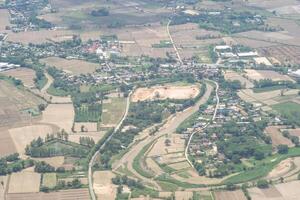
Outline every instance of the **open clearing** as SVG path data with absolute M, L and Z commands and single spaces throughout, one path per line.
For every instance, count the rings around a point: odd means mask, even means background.
M 287 158 L 289 159 L 286 159 L 282 161 L 268 174 L 267 178 L 270 179 L 278 178 L 282 177 L 292 169 L 293 165 L 293 159 L 291 158 Z
M 93 179 L 94 183 L 93 187 L 97 196 L 98 199 L 113 200 L 116 198 L 117 186 L 113 184 L 112 185 L 111 179 L 116 176 L 110 171 L 95 171 L 93 175 Z
M 276 185 L 273 186 L 267 189 L 265 189 L 253 188 L 249 189 L 250 196 L 252 197 L 252 200 L 298 200 L 300 195 L 300 189 L 299 191 L 300 185 L 300 181 L 294 181 L 292 182 L 284 183 Z
M 61 129 L 63 129 L 68 132 L 70 133 L 72 128 L 74 117 L 74 108 L 72 104 L 49 104 L 46 109 L 47 110 L 43 111 L 43 114 L 41 122 L 45 123 L 49 123 L 55 125 Z
M 228 80 L 232 81 L 237 80 L 241 82 L 242 86 L 245 86 L 245 88 L 253 88 L 254 86 L 254 84 L 250 81 L 237 72 L 229 70 L 224 73 L 224 76 L 227 81 Z
M 46 162 L 47 163 L 56 168 L 61 167 L 62 167 L 65 161 L 64 156 L 54 156 L 56 157 L 42 158 L 32 158 L 33 160 L 42 161 Z
M 18 153 L 21 154 L 25 154 L 25 149 L 26 145 L 30 144 L 31 141 L 38 138 L 40 136 L 41 138 L 45 138 L 47 134 L 55 133 L 55 127 L 54 127 L 47 125 L 32 125 L 30 126 L 21 127 L 17 128 L 9 129 L 9 133 L 14 142 L 16 148 Z
M 247 200 L 244 194 L 241 190 L 236 190 L 238 191 L 220 191 L 214 192 L 215 200 Z
M 275 147 L 281 144 L 286 145 L 290 146 L 288 147 L 293 147 L 294 145 L 289 139 L 283 136 L 280 130 L 280 129 L 284 127 L 274 126 L 269 126 L 265 129 L 265 133 L 271 137 L 272 141 L 272 146 Z
M 271 79 L 273 81 L 290 81 L 294 82 L 294 80 L 289 77 L 290 76 L 280 74 L 277 72 L 269 70 L 260 70 L 246 69 L 246 74 L 251 80 L 255 80 L 258 81 L 264 79 Z
M 24 171 L 22 172 L 14 173 L 11 175 L 9 184 L 8 193 L 26 193 L 39 192 L 41 177 L 41 175 L 37 173 L 33 172 Z
M 42 186 L 49 187 L 47 188 L 52 188 L 56 186 L 57 179 L 56 174 L 57 173 L 45 173 L 44 175 L 43 173 L 42 180 Z
M 126 100 L 125 98 L 121 98 L 116 97 L 112 98 L 109 98 L 110 101 L 106 103 L 105 101 L 103 104 L 103 109 L 101 119 L 101 124 L 105 126 L 106 125 L 116 125 L 122 118 L 124 114 L 126 106 Z
M 95 71 L 98 66 L 98 64 L 92 63 L 86 61 L 80 60 L 76 60 L 74 59 L 70 60 L 57 57 L 47 57 L 49 58 L 42 59 L 41 62 L 44 63 L 49 66 L 53 66 L 66 72 L 71 73 L 75 75 L 86 74 L 95 72 Z
M 138 88 L 133 94 L 130 101 L 134 102 L 159 99 L 161 100 L 166 99 L 187 99 L 194 98 L 199 94 L 200 90 L 198 85 L 182 86 L 177 86 L 168 85 L 164 86 L 154 86 L 150 88 Z
M 8 194 L 6 199 L 9 200 L 21 200 L 19 199 L 26 200 L 51 200 L 72 200 L 77 199 L 84 200 L 88 200 L 90 199 L 89 192 L 87 188 L 83 188 L 85 189 L 76 189 L 62 190 L 58 192 L 42 193 L 44 192 L 33 193 L 13 194 Z
M 6 71 L 0 73 L 0 74 L 4 74 L 4 75 L 13 77 L 22 81 L 25 87 L 31 88 L 35 87 L 34 80 L 35 76 L 36 78 L 35 72 L 34 70 L 27 68 L 15 68 L 17 69 L 13 69 Z

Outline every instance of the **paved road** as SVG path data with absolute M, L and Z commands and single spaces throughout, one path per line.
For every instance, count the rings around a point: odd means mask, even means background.
M 123 122 L 126 118 L 128 114 L 130 103 L 130 99 L 132 92 L 130 92 L 126 100 L 126 107 L 125 112 L 122 118 L 118 124 L 114 129 L 114 131 L 102 145 L 98 151 L 93 155 L 89 163 L 88 174 L 88 179 L 89 189 L 90 195 L 92 200 L 97 200 L 95 192 L 93 186 L 93 177 L 92 179 L 93 173 L 92 168 L 94 164 L 95 160 L 98 155 L 100 150 L 103 149 L 106 144 L 110 141 L 114 134 L 115 133 L 119 130 Z
M 202 129 L 203 130 L 212 122 L 214 121 L 217 113 L 217 110 L 219 106 L 219 98 L 218 94 L 219 86 L 217 82 L 213 81 L 210 82 L 213 82 L 216 86 L 215 90 L 217 102 L 215 108 L 214 113 L 212 119 L 212 121 L 207 123 Z M 188 152 L 189 146 L 192 140 L 193 136 L 197 133 L 199 132 L 194 132 L 191 134 L 185 149 L 185 155 L 186 159 L 190 165 L 191 166 L 193 167 L 193 165 L 188 156 Z
M 154 185 L 157 190 L 161 190 L 159 186 L 154 180 L 146 178 L 142 176 L 137 172 L 134 170 L 132 166 L 134 158 L 136 157 L 143 147 L 144 147 L 163 135 L 170 133 L 174 133 L 175 132 L 177 127 L 186 119 L 194 113 L 198 111 L 200 105 L 206 103 L 213 89 L 212 85 L 207 84 L 207 89 L 203 97 L 193 106 L 179 113 L 174 114 L 174 115 L 154 136 L 150 136 L 147 132 L 144 133 L 145 137 L 145 139 L 140 142 L 132 147 L 120 160 L 115 163 L 113 169 L 115 170 L 120 166 L 127 164 L 128 169 L 137 177 L 144 181 L 153 185 Z

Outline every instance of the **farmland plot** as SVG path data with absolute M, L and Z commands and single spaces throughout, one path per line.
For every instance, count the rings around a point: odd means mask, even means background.
M 115 175 L 110 171 L 95 171 L 93 175 L 94 185 L 94 189 L 96 194 L 99 199 L 112 200 L 114 200 L 116 196 L 116 185 L 112 184 L 111 180 Z
M 293 147 L 294 146 L 293 144 L 288 138 L 284 137 L 280 131 L 280 127 L 281 128 L 283 127 L 271 126 L 270 126 L 265 129 L 266 134 L 270 136 L 272 140 L 272 146 L 275 147 L 281 144 L 288 145 L 289 147 Z
M 40 187 L 41 175 L 37 173 L 33 172 L 32 172 L 22 171 L 24 172 L 13 173 L 11 176 L 9 184 L 8 193 L 28 193 L 39 192 Z
M 22 81 L 25 87 L 32 88 L 35 86 L 34 82 L 34 78 L 36 77 L 35 72 L 34 70 L 27 68 L 17 68 L 15 69 L 14 69 L 2 72 L 0 74 L 3 74 L 7 76 L 11 76 Z
M 219 191 L 214 193 L 215 199 L 216 200 L 246 200 L 246 198 L 244 194 L 241 190 L 236 190 L 238 191 Z
M 237 80 L 241 82 L 242 86 L 245 86 L 245 88 L 253 88 L 254 86 L 254 84 L 242 75 L 234 71 L 226 71 L 224 75 L 225 79 L 228 80 L 232 81 Z
M 294 80 L 289 77 L 290 76 L 279 74 L 278 72 L 267 70 L 259 70 L 245 69 L 246 73 L 247 77 L 248 77 L 252 80 L 254 80 L 258 81 L 264 79 L 271 79 L 273 81 L 290 81 L 294 82 Z

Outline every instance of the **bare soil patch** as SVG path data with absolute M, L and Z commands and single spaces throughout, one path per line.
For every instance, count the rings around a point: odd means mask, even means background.
M 245 86 L 245 88 L 253 88 L 254 86 L 254 84 L 249 80 L 242 75 L 234 71 L 229 70 L 225 72 L 224 76 L 226 80 L 228 80 L 232 81 L 237 80 L 241 82 L 242 86 Z
M 92 63 L 86 61 L 80 60 L 76 60 L 74 59 L 70 60 L 57 57 L 47 57 L 49 58 L 42 59 L 41 62 L 47 64 L 45 65 L 53 66 L 57 68 L 73 74 L 75 75 L 86 74 L 95 72 L 95 71 L 98 66 L 98 64 Z
M 149 88 L 138 88 L 134 93 L 132 96 L 131 101 L 134 102 L 149 100 L 160 99 L 165 99 L 169 98 L 170 99 L 184 99 L 195 98 L 199 93 L 199 86 L 195 85 L 190 85 L 192 86 L 156 86 Z
M 284 175 L 290 171 L 293 165 L 293 162 L 292 158 L 288 158 L 288 159 L 282 161 L 268 174 L 267 178 L 271 179 L 276 178 L 282 177 Z
M 112 185 L 111 179 L 116 176 L 110 171 L 95 171 L 93 175 L 94 184 L 93 187 L 98 198 L 101 199 L 110 200 L 114 200 L 116 196 L 116 187 L 113 183 Z
M 290 76 L 280 74 L 277 72 L 269 70 L 261 70 L 245 69 L 246 73 L 247 77 L 248 77 L 252 80 L 254 80 L 258 81 L 264 79 L 271 79 L 273 81 L 290 81 L 294 82 L 294 80 L 289 77 Z
M 175 194 L 175 199 L 178 200 L 188 200 L 193 198 L 193 192 L 185 191 L 176 191 Z

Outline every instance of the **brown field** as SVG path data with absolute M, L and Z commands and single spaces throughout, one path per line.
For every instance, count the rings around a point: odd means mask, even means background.
M 195 85 L 187 86 L 173 86 L 169 85 L 171 86 L 156 86 L 149 88 L 138 88 L 133 94 L 130 101 L 135 102 L 148 100 L 159 99 L 168 99 L 166 98 L 175 99 L 185 99 L 194 98 L 199 94 L 200 90 L 199 91 L 199 86 Z
M 265 189 L 253 188 L 249 189 L 250 196 L 252 197 L 252 200 L 298 200 L 300 195 L 299 186 L 300 188 L 300 181 L 291 181 L 293 182 L 289 182 L 275 185 L 267 189 Z
M 190 58 L 193 56 L 199 56 L 202 62 L 210 62 L 209 58 L 208 57 L 208 46 L 213 44 L 217 44 L 223 41 L 221 35 L 221 33 L 216 31 L 210 31 L 202 29 L 199 29 L 199 25 L 190 23 L 188 24 L 170 26 L 170 32 L 175 43 L 183 59 L 184 58 Z M 208 35 L 212 35 L 220 38 L 213 39 L 197 40 L 196 37 L 199 36 L 205 36 Z
M 270 136 L 272 140 L 272 146 L 275 147 L 281 144 L 284 144 L 290 146 L 288 147 L 292 147 L 294 146 L 293 144 L 288 138 L 284 137 L 280 131 L 280 129 L 283 127 L 273 126 L 268 126 L 265 130 L 266 134 Z
M 82 125 L 83 127 L 84 132 L 97 132 L 97 123 L 88 122 L 82 123 L 84 122 L 77 122 L 75 123 L 74 124 L 74 131 L 77 132 L 81 132 L 82 130 Z
M 9 103 L 13 104 L 18 110 L 21 110 L 31 108 L 35 108 L 40 104 L 45 103 L 43 100 L 35 96 L 29 92 L 25 90 L 21 89 L 19 89 L 8 83 L 6 81 L 0 80 L 0 97 L 1 99 L 3 97 L 8 98 Z
M 248 76 L 251 80 L 255 80 L 258 81 L 264 79 L 271 79 L 273 81 L 290 81 L 294 82 L 294 80 L 289 77 L 290 76 L 279 74 L 278 72 L 267 70 L 261 70 L 245 69 L 247 78 Z
M 5 27 L 8 26 L 10 26 L 10 23 L 9 18 L 10 18 L 8 10 L 4 9 L 0 9 L 0 31 L 5 31 Z
M 79 143 L 80 136 L 81 137 L 89 137 L 91 138 L 96 142 L 102 138 L 105 134 L 107 132 L 86 132 L 82 133 L 79 133 L 69 134 L 69 140 L 73 142 Z
M 45 65 L 54 66 L 59 69 L 63 70 L 68 73 L 71 73 L 75 75 L 86 74 L 95 72 L 95 71 L 98 66 L 98 64 L 92 63 L 86 61 L 80 60 L 70 60 L 57 57 L 47 57 L 49 58 L 42 59 L 41 62 L 47 64 Z
M 25 44 L 33 43 L 34 44 L 39 44 L 51 41 L 56 39 L 67 35 L 68 36 L 74 33 L 72 31 L 64 30 L 40 30 L 38 31 L 34 31 L 22 32 L 16 33 L 10 32 L 8 36 L 7 41 L 15 42 L 19 42 Z
M 17 150 L 11 137 L 7 129 L 1 128 L 0 129 L 0 157 L 6 156 L 17 152 Z
M 94 184 L 93 187 L 97 196 L 98 199 L 113 200 L 116 198 L 116 185 L 112 184 L 111 179 L 116 176 L 110 171 L 95 171 L 93 175 Z
M 238 191 L 220 191 L 214 192 L 215 200 L 246 200 L 246 198 L 244 194 L 241 190 L 236 190 Z
M 289 159 L 286 159 L 282 161 L 268 174 L 267 178 L 270 179 L 278 178 L 282 177 L 286 174 L 292 169 L 293 165 L 293 159 L 291 158 L 287 158 Z
M 38 138 L 40 136 L 41 138 L 45 138 L 47 134 L 55 133 L 57 129 L 57 127 L 55 131 L 55 127 L 47 125 L 33 125 L 29 126 L 21 127 L 17 128 L 9 129 L 9 133 L 14 142 L 16 148 L 18 153 L 21 154 L 25 154 L 25 149 L 26 145 L 30 144 L 31 141 Z
M 193 198 L 193 192 L 185 191 L 176 191 L 175 194 L 175 199 L 178 200 L 189 200 Z
M 44 158 L 31 158 L 34 160 L 39 161 L 43 161 L 47 163 L 56 168 L 61 167 L 64 165 L 65 160 L 64 156 L 54 156 L 56 157 Z
M 61 129 L 63 129 L 68 132 L 70 133 L 72 128 L 74 117 L 74 108 L 72 104 L 49 104 L 45 111 L 43 111 L 43 114 L 41 122 L 43 123 L 47 123 L 55 125 Z
M 62 190 L 58 192 L 53 192 L 45 193 L 41 192 L 35 193 L 12 194 L 8 194 L 6 199 L 9 200 L 42 200 L 72 200 L 77 199 L 84 200 L 88 200 L 90 199 L 89 194 L 89 192 L 87 188 L 83 188 L 85 189 L 76 189 Z
M 13 173 L 10 178 L 9 184 L 8 193 L 28 193 L 39 192 L 41 177 L 41 175 L 37 173 L 33 172 L 32 172 L 22 171 L 24 172 Z
M 287 129 L 287 131 L 291 134 L 289 135 L 300 137 L 300 128 L 296 128 L 294 129 Z
M 3 182 L 3 185 L 0 186 L 0 199 L 5 199 L 5 193 L 7 186 L 8 182 L 7 184 L 8 178 L 8 176 L 0 176 L 0 182 Z
M 241 82 L 242 86 L 245 86 L 245 88 L 253 88 L 254 86 L 254 84 L 250 81 L 244 77 L 240 74 L 234 71 L 229 71 L 231 70 L 227 71 L 224 74 L 225 79 L 228 80 L 232 81 L 237 80 Z
M 3 74 L 7 76 L 11 76 L 22 81 L 25 87 L 31 88 L 35 87 L 34 80 L 35 76 L 36 78 L 35 72 L 34 70 L 27 68 L 17 68 L 15 69 L 14 69 L 2 72 L 0 74 Z
M 280 63 L 289 64 L 295 65 L 300 64 L 300 47 L 294 46 L 281 45 L 277 45 L 275 46 L 260 48 L 258 50 L 262 55 L 267 56 L 271 56 L 277 59 Z
M 238 96 L 243 100 L 250 103 L 254 103 L 256 107 L 257 106 L 260 106 L 264 104 L 267 105 L 272 105 L 288 101 L 292 98 L 296 98 L 298 93 L 298 91 L 297 89 L 293 89 L 285 90 L 284 92 L 284 96 L 281 96 L 281 90 L 277 90 L 265 92 L 255 93 L 250 89 L 245 89 L 238 91 Z

